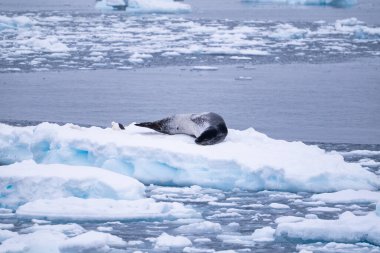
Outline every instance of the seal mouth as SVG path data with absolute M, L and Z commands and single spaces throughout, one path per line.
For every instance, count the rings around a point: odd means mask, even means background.
M 135 125 L 141 127 L 149 128 L 154 130 L 157 131 L 161 131 L 161 126 L 156 122 L 144 122 L 140 123 L 136 123 Z

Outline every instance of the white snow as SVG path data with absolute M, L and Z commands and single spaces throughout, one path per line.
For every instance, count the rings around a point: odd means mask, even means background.
M 277 228 L 275 234 L 277 236 L 283 236 L 294 239 L 299 239 L 305 241 L 331 241 L 349 243 L 364 242 L 368 242 L 376 245 L 380 245 L 380 217 L 373 212 L 370 213 L 364 216 L 356 216 L 348 211 L 339 216 L 339 219 L 335 220 L 311 219 L 305 219 L 301 221 L 293 223 L 280 223 Z
M 127 199 L 129 200 L 143 198 L 145 193 L 145 186 L 135 179 L 106 170 L 94 167 L 78 166 L 73 166 L 61 164 L 37 164 L 31 160 L 0 167 L 0 184 L 1 206 L 16 207 L 27 202 L 40 199 L 53 199 L 72 196 L 83 198 L 100 198 Z
M 172 236 L 166 233 L 162 233 L 157 239 L 155 243 L 155 247 L 158 248 L 182 248 L 187 247 L 192 245 L 192 242 L 187 238 L 183 236 Z
M 358 190 L 346 189 L 348 190 L 344 190 L 336 192 L 328 193 L 315 194 L 310 198 L 314 200 L 319 200 L 324 202 L 327 203 L 375 203 L 379 201 L 380 201 L 380 192 L 377 192 L 365 190 Z
M 152 199 L 126 200 L 100 199 L 82 199 L 74 197 L 69 197 L 67 198 L 59 198 L 51 200 L 43 199 L 29 202 L 21 206 L 16 210 L 16 214 L 21 217 L 46 217 L 50 219 L 64 219 L 87 220 L 124 220 L 147 219 L 164 219 L 187 218 L 195 218 L 200 215 L 192 209 L 184 206 L 183 204 L 175 202 L 170 203 L 160 202 L 156 202 Z
M 377 190 L 380 185 L 379 177 L 359 165 L 345 162 L 342 156 L 335 152 L 327 152 L 315 146 L 310 146 L 300 142 L 290 142 L 272 139 L 267 136 L 252 129 L 241 131 L 230 129 L 226 140 L 219 144 L 211 146 L 200 146 L 195 144 L 193 138 L 185 135 L 166 135 L 157 133 L 151 134 L 153 130 L 137 127 L 132 124 L 126 127 L 126 131 L 115 131 L 110 128 L 104 129 L 96 127 L 87 128 L 68 124 L 63 126 L 47 123 L 43 123 L 36 126 L 26 127 L 16 127 L 0 124 L 0 163 L 8 163 L 32 158 L 38 163 L 54 163 L 93 166 L 102 168 L 133 177 L 146 184 L 195 185 L 225 189 L 240 188 L 254 190 L 270 190 L 324 192 L 352 189 Z

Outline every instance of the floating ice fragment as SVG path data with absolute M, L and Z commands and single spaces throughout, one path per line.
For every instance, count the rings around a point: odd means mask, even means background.
M 314 207 L 306 209 L 311 212 L 320 212 L 324 213 L 329 212 L 339 212 L 343 210 L 339 208 L 329 207 Z
M 81 226 L 77 224 L 73 223 L 70 224 L 45 225 L 39 225 L 37 224 L 26 228 L 21 230 L 22 233 L 32 233 L 38 231 L 42 231 L 59 232 L 64 234 L 69 237 L 71 237 L 79 235 L 86 232 L 86 230 Z
M 239 60 L 251 60 L 252 58 L 251 57 L 241 56 L 231 56 L 230 59 Z
M 20 16 L 10 17 L 2 15 L 0 15 L 0 32 L 3 30 L 8 29 L 12 29 L 27 28 L 31 26 L 35 23 L 35 21 L 28 17 L 24 16 Z
M 121 247 L 126 246 L 126 242 L 124 240 L 117 236 L 106 233 L 99 232 L 93 231 L 88 232 L 84 233 L 75 237 L 68 239 L 61 243 L 59 247 L 62 251 L 81 252 L 98 252 L 101 248 L 103 252 L 109 251 L 110 247 Z
M 0 223 L 0 229 L 10 229 L 14 228 L 14 224 L 6 224 Z
M 126 6 L 127 8 L 128 0 L 97 0 L 96 3 L 95 7 L 96 9 L 105 10 L 125 10 Z
M 380 150 L 354 150 L 353 151 L 343 152 L 339 152 L 344 156 L 373 156 L 380 155 Z
M 199 215 L 196 211 L 177 202 L 172 203 L 156 202 L 152 199 L 128 200 L 98 199 L 83 199 L 72 197 L 67 198 L 60 198 L 52 200 L 38 200 L 26 203 L 17 209 L 16 214 L 21 217 L 46 217 L 50 219 L 90 220 L 127 220 L 146 219 L 150 220 L 155 219 L 197 218 Z
M 294 239 L 298 239 L 306 241 L 330 241 L 350 243 L 363 242 L 368 242 L 376 245 L 380 245 L 380 217 L 373 212 L 370 213 L 364 216 L 356 216 L 352 213 L 347 211 L 339 216 L 339 219 L 335 220 L 311 219 L 305 219 L 302 221 L 294 223 L 280 223 L 277 228 L 275 233 L 276 237 L 282 236 Z
M 113 228 L 112 227 L 108 227 L 100 226 L 96 228 L 98 231 L 103 232 L 109 232 L 113 231 Z
M 182 252 L 187 253 L 215 253 L 216 251 L 214 249 L 204 248 L 189 247 L 185 247 Z
M 0 252 L 25 253 L 32 253 L 36 252 L 41 253 L 56 253 L 60 252 L 59 249 L 59 244 L 63 242 L 67 237 L 63 234 L 59 232 L 53 231 L 41 230 L 43 231 L 38 231 L 33 233 L 16 235 L 4 241 L 0 245 Z
M 276 203 L 272 203 L 268 206 L 275 209 L 287 209 L 291 208 L 289 206 L 285 204 Z
M 380 192 L 377 192 L 365 190 L 358 190 L 346 189 L 348 190 L 344 190 L 336 192 L 328 193 L 315 194 L 310 198 L 314 200 L 319 200 L 328 203 L 371 203 L 371 202 L 375 203 L 379 201 L 380 201 Z
M 187 13 L 191 11 L 191 9 L 190 5 L 182 3 L 177 1 L 169 0 L 129 0 L 128 2 L 128 6 L 126 9 L 127 12 L 132 13 Z
M 218 67 L 212 66 L 194 66 L 190 69 L 193 70 L 194 70 L 203 71 L 201 70 L 208 71 L 214 71 L 218 70 Z
M 253 79 L 252 77 L 248 76 L 238 76 L 240 77 L 236 77 L 235 80 L 242 81 L 249 81 Z
M 172 236 L 166 233 L 162 233 L 157 239 L 155 245 L 156 248 L 182 248 L 187 247 L 192 245 L 192 242 L 187 238 L 183 236 Z
M 0 244 L 4 241 L 10 238 L 17 236 L 18 234 L 17 232 L 13 232 L 8 230 L 0 229 Z M 1 249 L 0 247 L 0 251 L 1 253 Z
M 274 239 L 274 237 L 275 229 L 272 228 L 268 226 L 267 227 L 259 228 L 261 229 L 256 229 L 252 235 L 253 240 L 256 241 L 273 241 Z
M 73 166 L 61 164 L 38 164 L 30 160 L 19 163 L 0 167 L 0 192 L 1 200 L 0 205 L 8 207 L 16 207 L 29 201 L 40 199 L 52 199 L 73 196 L 81 198 L 101 198 L 124 199 L 138 199 L 144 197 L 145 191 L 145 186 L 135 179 L 106 170 L 94 167 L 78 166 Z
M 218 233 L 222 232 L 222 228 L 220 224 L 208 221 L 202 221 L 204 222 L 195 223 L 187 225 L 184 225 L 177 228 L 176 231 L 180 233 L 194 233 L 198 234 L 213 233 Z

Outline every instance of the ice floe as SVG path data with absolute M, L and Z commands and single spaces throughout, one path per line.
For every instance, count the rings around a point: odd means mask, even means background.
M 43 123 L 36 126 L 24 127 L 16 127 L 0 124 L 0 163 L 8 163 L 32 158 L 38 163 L 56 163 L 99 167 L 133 177 L 146 184 L 175 185 L 181 186 L 194 185 L 224 189 L 240 188 L 254 190 L 276 190 L 322 192 L 355 189 L 375 190 L 379 188 L 380 182 L 378 176 L 368 171 L 357 164 L 352 164 L 345 162 L 342 156 L 335 152 L 327 152 L 315 146 L 310 146 L 300 142 L 290 142 L 272 139 L 252 129 L 241 131 L 230 129 L 229 134 L 224 142 L 217 145 L 205 147 L 194 144 L 194 139 L 188 136 L 177 135 L 171 136 L 158 133 L 131 125 L 126 127 L 126 131 L 117 131 L 95 127 L 87 128 L 69 124 L 62 126 L 47 123 Z
M 136 200 L 93 199 L 84 199 L 72 197 L 60 198 L 50 200 L 44 199 L 29 202 L 21 206 L 16 210 L 16 214 L 20 217 L 41 217 L 51 219 L 82 220 L 158 220 L 165 219 L 188 218 L 199 217 L 199 213 L 189 207 L 185 207 L 182 203 L 172 202 L 158 202 L 148 198 Z
M 106 233 L 93 231 L 89 231 L 73 237 L 69 237 L 62 233 L 57 231 L 41 230 L 35 232 L 26 234 L 15 235 L 1 243 L 0 248 L 0 252 L 7 252 L 22 253 L 26 252 L 30 253 L 35 252 L 43 253 L 58 252 L 110 252 L 111 249 L 121 247 L 126 245 L 126 242 L 119 237 Z
M 272 228 L 268 226 L 269 227 L 265 227 L 258 229 L 256 229 L 252 235 L 252 239 L 255 241 L 262 241 L 260 242 L 269 241 L 273 241 L 274 239 L 274 237 L 275 229 Z
M 81 198 L 101 198 L 124 199 L 130 200 L 143 198 L 145 193 L 145 186 L 133 178 L 102 169 L 93 167 L 77 166 L 72 166 L 61 164 L 52 164 L 40 165 L 31 160 L 0 167 L 0 196 L 1 201 L 0 206 L 5 207 L 16 207 L 30 201 L 41 199 L 53 199 L 73 196 Z
M 194 224 L 183 225 L 177 228 L 176 231 L 180 233 L 196 233 L 201 234 L 214 233 L 218 233 L 222 232 L 222 228 L 220 224 L 208 221 L 202 221 L 204 222 L 192 223 Z
M 293 239 L 299 239 L 305 241 L 331 241 L 347 243 L 367 242 L 376 245 L 380 245 L 380 217 L 373 212 L 371 212 L 364 216 L 356 216 L 348 211 L 340 215 L 338 220 L 310 219 L 305 219 L 301 221 L 297 221 L 288 223 L 280 223 L 277 228 L 275 234 L 277 236 L 281 236 Z
M 183 236 L 172 236 L 166 233 L 162 233 L 157 239 L 155 243 L 155 247 L 158 248 L 164 249 L 177 248 L 182 248 L 193 245 L 192 244 L 192 242 L 187 238 Z
M 327 193 L 315 194 L 310 198 L 314 200 L 319 200 L 328 203 L 371 203 L 371 202 L 375 203 L 379 201 L 380 201 L 380 192 L 376 192 L 365 190 L 358 190 L 346 189 L 348 190 L 337 191 L 339 192 Z

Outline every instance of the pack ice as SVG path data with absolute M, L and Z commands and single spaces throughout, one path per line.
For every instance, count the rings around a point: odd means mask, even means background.
M 57 174 L 38 174 L 39 179 L 56 176 L 56 180 L 60 182 L 56 194 L 60 197 L 68 197 L 67 192 L 76 193 L 69 196 L 80 198 L 110 196 L 114 199 L 120 199 L 120 195 L 126 199 L 141 194 L 141 184 L 129 178 L 132 177 L 145 184 L 171 185 L 182 186 L 196 185 L 227 190 L 237 188 L 252 190 L 271 190 L 321 192 L 337 191 L 347 189 L 378 190 L 380 183 L 379 177 L 357 164 L 345 162 L 342 156 L 336 152 L 327 152 L 315 146 L 307 145 L 301 142 L 290 142 L 273 139 L 251 128 L 244 131 L 230 129 L 229 134 L 223 143 L 211 146 L 200 146 L 195 144 L 192 137 L 184 135 L 169 136 L 146 129 L 130 125 L 123 131 L 116 131 L 110 128 L 103 129 L 98 127 L 85 128 L 70 124 L 61 126 L 49 123 L 42 123 L 36 126 L 18 127 L 0 124 L 0 164 L 9 164 L 30 159 L 39 164 L 61 164 Z M 100 175 L 100 171 L 93 167 L 101 168 L 125 181 L 129 185 L 133 185 L 135 193 L 131 194 L 118 183 L 112 186 L 121 188 L 110 190 L 111 184 L 101 176 L 97 176 L 97 187 L 86 187 L 82 185 L 90 179 L 76 178 L 65 179 L 62 175 L 66 169 L 67 175 L 72 175 L 76 169 L 87 175 L 90 169 L 79 167 L 71 168 L 63 165 L 91 166 L 95 175 Z M 38 165 L 29 162 L 2 167 L 2 173 L 6 172 L 7 181 L 20 184 L 9 183 L 9 189 L 3 187 L 2 191 L 10 191 L 21 184 L 37 185 L 30 178 L 21 180 L 13 179 L 27 174 L 22 167 L 28 167 L 37 169 Z M 9 205 L 23 202 L 22 199 L 28 199 L 27 193 L 18 196 L 7 194 Z M 77 182 L 75 187 L 69 189 L 65 180 Z M 46 170 L 49 166 L 43 166 Z

